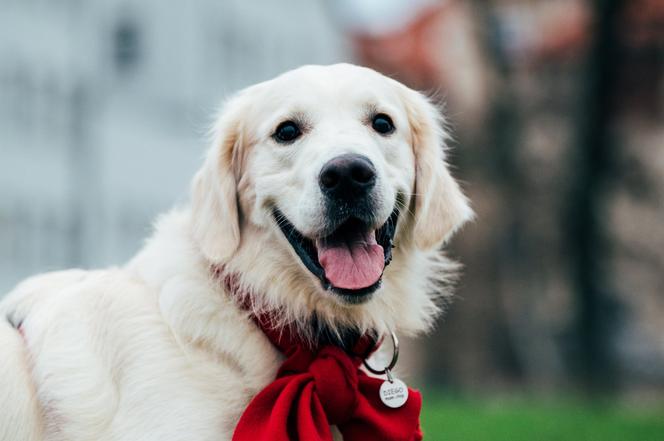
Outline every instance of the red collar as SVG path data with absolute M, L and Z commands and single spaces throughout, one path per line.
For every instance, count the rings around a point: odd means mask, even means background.
M 276 330 L 269 314 L 259 316 L 253 315 L 254 321 L 275 346 L 285 355 L 286 359 L 277 372 L 276 378 L 252 399 L 239 420 L 233 435 L 233 441 L 333 441 L 330 425 L 338 426 L 345 441 L 422 441 L 422 435 L 419 424 L 421 397 L 419 392 L 410 389 L 408 401 L 402 407 L 395 409 L 384 406 L 379 397 L 379 389 L 383 381 L 369 376 L 359 368 L 362 362 L 377 346 L 375 338 L 366 335 L 359 337 L 350 350 L 345 350 L 334 344 L 324 344 L 313 347 L 300 337 L 291 325 Z M 221 280 L 229 293 L 239 301 L 244 310 L 253 310 L 250 295 L 240 292 L 236 277 L 232 274 L 225 274 L 221 268 L 214 268 L 214 275 Z

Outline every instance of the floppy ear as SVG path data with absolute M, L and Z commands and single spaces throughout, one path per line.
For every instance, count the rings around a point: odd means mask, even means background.
M 194 178 L 191 191 L 192 209 L 192 234 L 206 258 L 217 264 L 226 262 L 234 253 L 240 244 L 240 232 L 239 209 L 235 170 L 236 151 L 241 147 L 241 111 L 237 97 L 225 103 L 220 117 L 213 130 L 213 144 L 209 150 L 203 165 Z
M 428 99 L 421 94 L 407 88 L 405 101 L 412 133 L 412 145 L 415 157 L 416 171 L 414 205 L 414 214 L 415 218 L 414 233 L 415 244 L 422 249 L 428 249 L 439 246 L 456 230 L 474 215 L 458 184 L 450 174 L 445 161 L 445 146 L 446 134 L 441 113 Z

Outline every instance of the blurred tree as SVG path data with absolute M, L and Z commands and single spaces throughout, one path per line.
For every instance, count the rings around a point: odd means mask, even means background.
M 602 265 L 607 250 L 602 221 L 602 203 L 606 193 L 614 146 L 611 134 L 612 100 L 616 86 L 616 66 L 620 64 L 616 34 L 621 4 L 619 0 L 597 0 L 594 5 L 594 31 L 587 66 L 583 100 L 579 108 L 576 153 L 572 159 L 571 170 L 575 170 L 569 196 L 569 207 L 564 216 L 569 232 L 569 256 L 570 270 L 577 299 L 575 325 L 572 330 L 573 350 L 572 364 L 579 379 L 592 391 L 606 391 L 615 384 L 615 363 L 610 349 L 616 316 L 619 309 L 610 290 Z

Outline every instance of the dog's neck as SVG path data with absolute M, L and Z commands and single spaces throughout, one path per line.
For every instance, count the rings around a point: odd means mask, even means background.
M 330 326 L 318 318 L 315 311 L 304 324 L 298 324 L 297 330 L 304 331 L 301 340 L 314 348 L 331 345 L 339 347 L 349 352 L 355 347 L 362 338 L 367 338 L 376 343 L 379 338 L 376 332 L 362 333 L 359 329 L 337 324 Z M 254 299 L 260 294 L 248 288 L 243 287 L 239 284 L 237 275 L 226 271 L 224 265 L 211 265 L 211 272 L 214 280 L 218 281 L 233 301 L 246 311 L 251 312 L 253 319 L 262 327 L 261 323 L 280 323 L 276 326 L 289 326 L 289 323 L 281 323 L 278 317 L 273 317 L 279 311 L 256 311 Z

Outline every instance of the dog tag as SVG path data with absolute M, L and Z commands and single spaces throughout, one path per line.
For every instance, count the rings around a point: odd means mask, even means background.
M 389 375 L 387 380 L 384 381 L 381 386 L 379 392 L 381 401 L 387 406 L 391 408 L 398 408 L 402 406 L 407 402 L 409 393 L 406 384 L 402 381 Z

